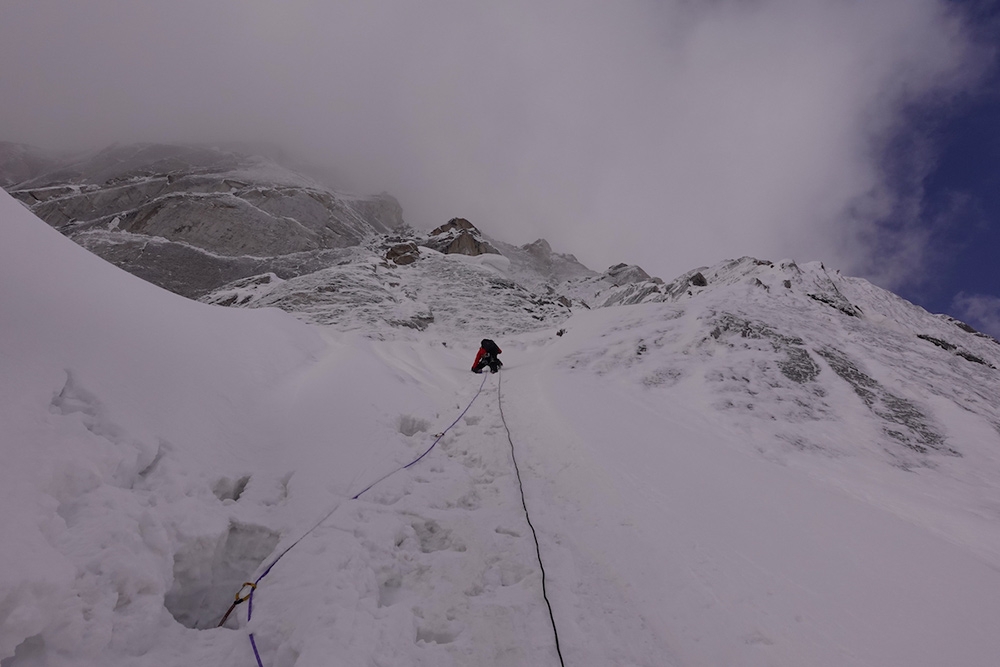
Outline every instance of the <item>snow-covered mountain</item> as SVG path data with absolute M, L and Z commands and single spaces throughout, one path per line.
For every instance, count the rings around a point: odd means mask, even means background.
M 357 304 L 388 302 L 405 312 L 378 317 L 362 313 L 369 332 L 387 325 L 422 328 L 436 316 L 417 294 L 425 276 L 405 287 L 392 276 L 380 281 L 378 267 L 393 269 L 424 257 L 439 253 L 481 257 L 473 262 L 493 269 L 493 276 L 472 270 L 444 272 L 453 283 L 452 299 L 473 300 L 487 284 L 504 295 L 499 305 L 521 319 L 549 324 L 556 303 L 568 308 L 574 303 L 560 291 L 573 290 L 579 307 L 590 307 L 587 301 L 635 302 L 636 283 L 655 280 L 639 268 L 620 264 L 600 276 L 569 255 L 554 252 L 544 238 L 520 247 L 487 237 L 469 221 L 458 217 L 428 232 L 417 232 L 403 223 L 402 208 L 389 194 L 360 198 L 336 192 L 279 163 L 280 152 L 238 152 L 232 148 L 163 144 L 116 145 L 99 152 L 59 160 L 39 150 L 16 144 L 0 144 L 0 178 L 8 191 L 49 224 L 99 256 L 148 281 L 182 295 L 224 305 L 280 307 L 320 323 L 346 322 Z M 400 275 L 435 273 L 433 260 Z M 476 289 L 462 291 L 459 286 L 467 278 Z M 430 293 L 441 293 L 442 281 Z
M 0 183 L 39 217 L 103 258 L 149 281 L 183 295 L 197 297 L 228 282 L 269 271 L 288 278 L 327 266 L 347 249 L 403 224 L 401 207 L 390 195 L 359 197 L 337 192 L 266 157 L 221 148 L 168 144 L 118 145 L 71 160 L 40 162 L 39 152 L 13 146 L 0 154 Z
M 626 265 L 597 274 L 540 241 L 517 249 L 458 223 L 426 235 L 404 229 L 369 236 L 320 269 L 287 278 L 264 272 L 204 297 L 237 309 L 190 301 L 145 283 L 83 251 L 0 192 L 0 418 L 4 465 L 0 466 L 0 563 L 0 660 L 3 665 L 255 665 L 252 633 L 263 666 L 322 665 L 830 665 L 995 665 L 1000 638 L 1000 343 L 954 320 L 931 314 L 882 289 L 815 264 L 745 258 L 691 271 L 667 283 Z M 481 337 L 496 338 L 506 365 L 499 376 L 473 376 L 468 370 Z M 225 627 L 215 628 L 241 585 L 266 573 L 254 593 L 252 619 L 240 604 Z M 444 253 L 464 232 L 473 237 L 481 254 Z

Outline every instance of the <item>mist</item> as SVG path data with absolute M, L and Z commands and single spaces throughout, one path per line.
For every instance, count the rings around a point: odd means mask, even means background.
M 432 0 L 421 2 L 176 0 L 172 2 L 4 0 L 0 29 L 0 138 L 56 149 L 96 148 L 116 141 L 272 142 L 329 171 L 340 188 L 366 193 L 388 191 L 401 201 L 407 222 L 424 229 L 461 215 L 498 239 L 521 245 L 541 237 L 599 271 L 616 262 L 636 263 L 664 278 L 729 257 L 818 260 L 893 288 L 912 283 L 936 257 L 935 228 L 948 222 L 922 215 L 920 181 L 935 159 L 927 117 L 947 114 L 956 97 L 973 87 L 990 59 L 954 5 L 940 0 L 729 0 L 691 1 L 512 0 L 502 3 Z

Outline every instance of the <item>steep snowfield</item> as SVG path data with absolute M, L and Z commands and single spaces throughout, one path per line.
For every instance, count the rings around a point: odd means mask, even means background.
M 739 261 L 702 271 L 709 286 L 660 292 L 668 301 L 579 312 L 561 323 L 562 337 L 529 317 L 491 324 L 475 300 L 456 303 L 429 328 L 384 340 L 305 324 L 276 309 L 230 309 L 194 303 L 151 286 L 91 256 L 0 193 L 0 535 L 0 663 L 4 667 L 91 665 L 253 665 L 252 631 L 264 665 L 559 665 L 534 542 L 522 506 L 508 429 L 538 541 L 563 658 L 569 667 L 691 665 L 990 666 L 1000 651 L 1000 408 L 997 397 L 1000 346 L 859 281 L 830 274 L 822 266 Z M 405 312 L 436 297 L 432 274 L 488 277 L 494 269 L 438 255 L 398 285 L 413 295 L 385 305 Z M 503 374 L 484 378 L 467 372 L 479 338 L 505 328 Z M 242 604 L 224 629 L 215 627 L 238 589 L 308 532 L 259 583 L 249 624 Z M 351 497 L 425 451 L 469 407 L 422 461 Z
M 780 389 L 756 393 L 754 410 L 727 419 L 726 396 L 738 391 L 716 376 L 744 385 L 743 351 L 701 341 L 699 320 L 711 313 L 698 308 L 682 312 L 675 306 L 642 306 L 629 319 L 607 309 L 572 318 L 558 347 L 529 353 L 520 372 L 512 369 L 506 394 L 519 418 L 520 436 L 551 494 L 540 530 L 563 543 L 553 548 L 575 609 L 563 609 L 563 618 L 576 618 L 584 634 L 604 632 L 609 643 L 621 634 L 608 620 L 622 610 L 620 598 L 609 604 L 603 597 L 627 595 L 627 624 L 649 626 L 671 649 L 673 658 L 637 664 L 784 665 L 994 665 L 998 641 L 990 628 L 1000 616 L 997 468 L 998 435 L 988 422 L 946 410 L 949 441 L 963 452 L 963 458 L 929 456 L 924 467 L 907 472 L 874 448 L 879 425 L 860 411 L 856 395 L 836 388 L 839 378 L 824 368 L 827 414 L 805 431 L 816 439 L 808 446 L 789 444 L 789 424 L 773 417 L 786 411 Z M 606 360 L 628 338 L 632 360 Z M 652 341 L 675 335 L 674 349 L 655 353 Z M 647 381 L 663 375 L 673 378 L 669 389 Z M 635 340 L 651 341 L 648 350 L 637 358 Z M 600 378 L 583 369 L 604 362 Z M 648 373 L 663 363 L 677 373 Z
M 5 194 L 0 194 L 0 412 L 3 464 L 0 468 L 0 531 L 9 538 L 0 541 L 0 653 L 7 664 L 141 664 L 201 663 L 198 650 L 231 651 L 230 643 L 179 626 L 164 605 L 189 622 L 203 626 L 220 617 L 237 587 L 285 534 L 292 535 L 332 498 L 339 498 L 362 471 L 391 463 L 392 455 L 375 456 L 388 442 L 405 440 L 397 421 L 406 416 L 382 411 L 382 404 L 419 415 L 433 415 L 435 401 L 448 402 L 451 380 L 422 371 L 418 379 L 385 364 L 374 350 L 330 340 L 278 310 L 240 311 L 197 304 L 165 292 L 108 265 L 45 226 Z

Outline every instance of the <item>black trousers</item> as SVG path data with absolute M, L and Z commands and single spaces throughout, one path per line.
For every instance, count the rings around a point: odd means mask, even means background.
M 474 372 L 479 373 L 485 368 L 489 366 L 492 373 L 498 372 L 503 363 L 495 356 L 491 355 L 487 355 L 477 364 L 473 370 Z

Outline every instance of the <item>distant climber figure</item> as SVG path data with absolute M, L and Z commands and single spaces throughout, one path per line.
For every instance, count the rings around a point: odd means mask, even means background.
M 475 373 L 480 373 L 488 365 L 492 373 L 498 372 L 502 364 L 497 355 L 501 354 L 502 352 L 495 342 L 489 339 L 483 339 L 474 363 L 471 370 Z

